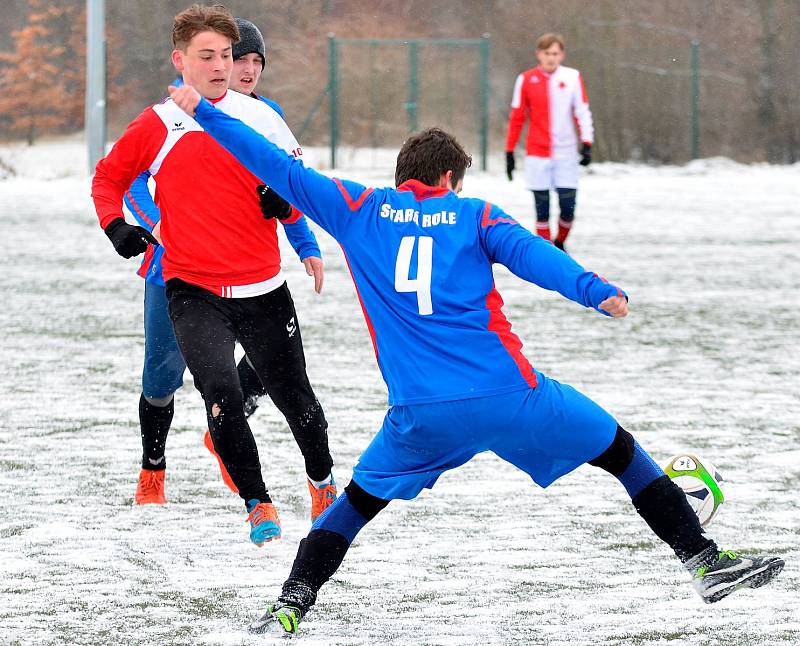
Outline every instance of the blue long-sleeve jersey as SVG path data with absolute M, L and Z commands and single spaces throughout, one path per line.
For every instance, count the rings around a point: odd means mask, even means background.
M 153 199 L 148 186 L 150 173 L 146 171 L 138 176 L 124 196 L 124 201 L 128 209 L 140 225 L 150 232 L 160 219 L 160 212 Z M 291 223 L 282 223 L 288 240 L 301 260 L 313 256 L 322 257 L 317 241 L 306 220 L 302 217 Z M 162 272 L 162 259 L 165 249 L 161 246 L 150 245 L 147 250 L 137 273 L 147 281 L 163 286 L 165 283 Z M 269 106 L 283 119 L 285 113 L 276 102 L 261 96 L 256 97 Z M 180 81 L 175 82 L 179 85 Z
M 351 181 L 327 178 L 290 157 L 252 129 L 202 100 L 194 119 L 249 169 L 338 240 L 347 258 L 392 406 L 461 399 L 503 393 L 536 386 L 536 372 L 521 351 L 522 345 L 501 310 L 503 302 L 495 287 L 491 264 L 500 262 L 519 277 L 594 309 L 606 298 L 624 293 L 520 225 L 498 207 L 479 199 L 459 198 L 452 191 L 411 181 L 394 188 L 371 189 Z

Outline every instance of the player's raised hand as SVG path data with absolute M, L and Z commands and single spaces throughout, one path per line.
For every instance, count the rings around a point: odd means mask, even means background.
M 199 93 L 190 85 L 184 85 L 177 87 L 170 85 L 168 88 L 170 95 L 175 104 L 190 116 L 194 116 L 195 110 L 201 99 Z
M 307 275 L 314 277 L 314 288 L 316 293 L 321 293 L 324 279 L 324 263 L 321 258 L 314 256 L 310 256 L 302 260 L 305 267 Z
M 599 308 L 616 318 L 626 316 L 628 313 L 628 300 L 623 296 L 615 296 L 604 300 L 604 301 L 599 304 Z

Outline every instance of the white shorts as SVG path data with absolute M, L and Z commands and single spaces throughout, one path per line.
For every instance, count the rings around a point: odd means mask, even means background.
M 524 170 L 525 174 L 526 188 L 533 191 L 548 190 L 555 188 L 578 188 L 579 168 L 578 157 L 564 159 L 526 156 Z

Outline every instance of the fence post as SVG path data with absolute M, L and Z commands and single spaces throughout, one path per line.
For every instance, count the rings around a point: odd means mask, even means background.
M 691 159 L 697 159 L 700 155 L 700 83 L 700 43 L 696 40 L 692 40 L 691 45 L 692 88 L 692 114 L 691 118 L 692 122 L 691 141 Z
M 86 0 L 86 22 L 87 36 L 86 59 L 85 120 L 84 126 L 88 152 L 89 174 L 93 173 L 97 163 L 104 155 L 106 136 L 106 77 L 105 0 Z
M 336 155 L 338 131 L 338 91 L 337 68 L 337 49 L 335 36 L 332 34 L 328 34 L 329 50 L 329 83 L 330 95 L 329 99 L 330 103 L 330 138 L 331 154 L 330 161 L 332 169 L 336 167 Z
M 418 45 L 417 41 L 409 41 L 409 63 L 410 67 L 409 74 L 409 96 L 407 106 L 410 133 L 416 132 L 418 127 L 417 120 L 418 77 Z
M 480 51 L 480 84 L 481 118 L 481 153 L 482 159 L 481 170 L 487 171 L 488 149 L 489 95 L 489 67 L 490 35 L 485 32 L 482 36 Z

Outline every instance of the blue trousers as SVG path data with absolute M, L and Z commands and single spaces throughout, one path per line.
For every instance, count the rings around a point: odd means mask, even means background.
M 169 318 L 166 295 L 166 287 L 145 281 L 144 308 L 145 352 L 142 379 L 142 391 L 146 398 L 166 398 L 183 386 L 183 376 L 186 366 L 177 344 L 172 322 Z

